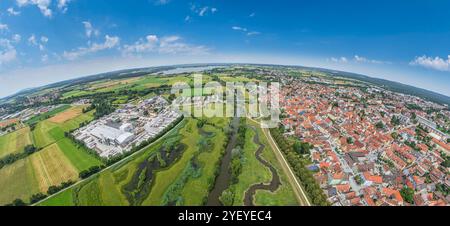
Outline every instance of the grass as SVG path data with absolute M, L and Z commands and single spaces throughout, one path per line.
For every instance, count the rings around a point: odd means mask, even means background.
M 202 167 L 201 176 L 197 178 L 191 178 L 185 185 L 182 194 L 184 201 L 184 205 L 201 205 L 205 198 L 210 194 L 208 189 L 214 181 L 215 177 L 216 166 L 218 166 L 219 160 L 221 156 L 223 148 L 223 144 L 226 139 L 225 134 L 218 128 L 224 128 L 229 122 L 223 118 L 214 118 L 209 121 L 218 127 L 213 127 L 207 124 L 204 128 L 205 131 L 214 133 L 215 135 L 212 139 L 213 146 L 211 150 L 204 152 L 200 153 L 198 157 L 198 161 Z
M 73 194 L 74 192 L 72 188 L 70 188 L 64 191 L 54 198 L 46 200 L 39 204 L 39 206 L 72 206 L 75 204 L 71 201 L 73 201 Z
M 231 185 L 234 187 L 235 195 L 233 204 L 237 206 L 242 206 L 244 203 L 244 195 L 248 188 L 254 184 L 261 183 L 269 183 L 271 179 L 271 174 L 268 168 L 267 168 L 255 158 L 255 153 L 259 147 L 253 141 L 253 137 L 255 136 L 255 132 L 249 128 L 246 132 L 246 138 L 243 150 L 243 154 L 242 173 L 238 176 L 239 181 L 237 184 Z
M 101 161 L 95 157 L 87 153 L 87 151 L 82 149 L 82 148 L 77 147 L 72 141 L 67 138 L 64 138 L 57 142 L 57 144 L 59 148 L 70 161 L 72 165 L 76 168 L 78 172 L 89 169 L 91 166 L 98 165 L 102 165 Z
M 29 125 L 34 124 L 38 122 L 46 119 L 64 111 L 72 107 L 69 105 L 63 105 L 61 106 L 56 108 L 52 110 L 45 113 L 43 113 L 33 117 L 25 122 L 25 123 Z
M 27 202 L 31 194 L 39 192 L 39 186 L 34 174 L 34 169 L 30 159 L 26 158 L 18 161 L 11 165 L 6 166 L 0 170 L 0 205 L 4 205 L 12 202 L 14 199 L 19 198 Z
M 277 159 L 266 138 L 263 133 L 261 128 L 258 125 L 251 121 L 247 120 L 247 124 L 248 123 L 255 126 L 259 135 L 261 141 L 266 147 L 262 153 L 262 157 L 273 165 L 277 171 L 281 181 L 281 186 L 273 193 L 269 191 L 264 191 L 258 190 L 255 195 L 255 204 L 259 206 L 293 206 L 298 205 L 298 203 L 293 190 L 287 179 L 287 177 L 283 171 L 280 164 Z
M 33 166 L 33 170 L 38 183 L 39 191 L 46 192 L 50 186 L 55 185 L 59 185 L 63 182 L 70 181 L 68 180 L 75 181 L 78 179 L 78 172 L 76 168 L 72 165 L 70 161 L 59 148 L 57 144 L 54 144 L 49 146 L 43 150 L 36 153 L 30 156 L 30 160 Z
M 88 113 L 82 114 L 62 123 L 54 123 L 49 120 L 45 120 L 38 123 L 33 131 L 33 135 L 36 147 L 44 147 L 51 144 L 56 142 L 64 138 L 64 132 L 68 132 L 72 130 L 77 129 L 82 122 L 87 122 L 93 120 L 93 111 Z
M 0 158 L 1 158 L 9 154 L 18 153 L 23 151 L 25 147 L 26 146 L 32 143 L 31 137 L 30 134 L 30 128 L 28 127 L 24 127 L 24 128 L 17 130 L 13 132 L 0 137 Z
M 43 149 L 23 159 L 19 160 L 12 164 L 0 169 L 0 205 L 8 203 L 19 197 L 27 202 L 30 196 L 39 192 L 46 193 L 49 187 L 53 185 L 58 185 L 69 180 L 73 181 L 77 181 L 80 172 L 89 168 L 95 165 L 102 165 L 101 161 L 75 145 L 74 143 L 64 136 L 64 132 L 78 128 L 80 123 L 93 119 L 93 112 L 75 116 L 78 114 L 71 114 L 72 118 L 67 118 L 60 123 L 51 122 L 50 119 L 38 122 L 33 132 L 29 132 L 29 126 L 0 138 L 0 145 L 3 155 L 5 150 L 13 150 L 5 147 L 23 147 L 28 144 L 32 144 Z M 75 107 L 66 111 L 79 110 L 80 107 Z M 65 114 L 63 112 L 58 114 Z
M 188 145 L 180 160 L 168 169 L 158 172 L 156 174 L 152 190 L 148 199 L 144 201 L 143 205 L 162 205 L 163 203 L 162 197 L 172 184 L 177 180 L 179 176 L 192 160 L 195 155 L 198 155 L 198 162 L 201 167 L 201 172 L 199 177 L 195 178 L 190 177 L 183 186 L 183 188 L 180 194 L 183 200 L 183 205 L 202 205 L 204 200 L 209 194 L 208 188 L 213 181 L 214 177 L 216 163 L 218 163 L 222 146 L 225 139 L 225 136 L 219 128 L 224 128 L 228 123 L 228 119 L 222 118 L 207 119 L 210 123 L 214 123 L 218 127 L 205 126 L 205 131 L 214 133 L 215 134 L 211 142 L 214 145 L 210 151 L 199 153 L 198 145 L 197 143 L 201 136 L 196 125 L 197 121 L 198 120 L 190 119 L 185 127 L 180 130 L 180 134 L 183 136 L 182 143 Z

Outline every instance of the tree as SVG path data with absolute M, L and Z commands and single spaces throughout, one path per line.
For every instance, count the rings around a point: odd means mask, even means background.
M 402 197 L 407 203 L 414 204 L 414 190 L 410 188 L 405 186 L 404 188 L 400 190 L 400 193 Z
M 173 100 L 175 100 L 176 96 L 175 94 L 170 94 L 168 98 L 171 103 Z
M 232 206 L 234 201 L 234 192 L 229 189 L 228 189 L 224 191 L 220 197 L 220 199 L 221 203 L 225 206 Z
M 385 124 L 384 126 L 383 122 L 379 121 L 375 126 L 376 126 L 376 128 L 380 129 L 384 129 L 385 128 Z
M 26 155 L 30 155 L 34 153 L 36 151 L 36 147 L 32 145 L 27 145 L 26 147 L 25 145 L 24 151 Z
M 391 120 L 391 124 L 395 126 L 401 125 L 400 124 L 400 119 L 394 115 Z
M 33 204 L 38 202 L 47 197 L 45 194 L 41 193 L 36 193 L 38 194 L 33 194 L 30 198 L 30 203 Z
M 12 203 L 11 205 L 14 206 L 25 206 L 27 205 L 23 200 L 19 199 L 15 199 Z

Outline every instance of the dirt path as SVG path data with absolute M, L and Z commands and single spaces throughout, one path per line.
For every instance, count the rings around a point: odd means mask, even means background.
M 291 169 L 288 163 L 284 157 L 283 154 L 270 134 L 269 130 L 265 128 L 261 128 L 270 145 L 275 154 L 275 155 L 281 166 L 286 175 L 289 182 L 293 188 L 295 194 L 300 205 L 305 206 L 311 206 L 311 204 L 297 178 Z M 259 122 L 253 119 L 249 118 L 248 119 L 257 124 L 261 124 Z
M 267 190 L 273 192 L 274 192 L 278 189 L 281 184 L 279 176 L 276 170 L 271 164 L 261 157 L 261 155 L 265 147 L 265 145 L 261 143 L 259 138 L 259 134 L 257 130 L 254 126 L 249 126 L 255 133 L 254 137 L 253 138 L 253 142 L 259 146 L 258 150 L 255 152 L 255 156 L 258 161 L 262 163 L 265 167 L 269 168 L 272 174 L 272 179 L 270 183 L 268 184 L 261 183 L 253 185 L 245 192 L 244 199 L 244 205 L 247 206 L 253 206 L 254 204 L 254 199 L 253 201 L 254 195 L 255 195 L 257 190 Z

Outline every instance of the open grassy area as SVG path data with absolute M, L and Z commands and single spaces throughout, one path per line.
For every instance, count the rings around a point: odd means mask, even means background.
M 198 143 L 202 136 L 196 126 L 197 120 L 192 120 L 179 132 L 183 137 L 182 142 L 188 146 L 181 159 L 172 167 L 166 170 L 157 173 L 153 187 L 152 192 L 149 197 L 144 203 L 146 205 L 160 205 L 164 204 L 162 199 L 171 185 L 178 180 L 187 166 L 192 163 L 191 162 L 195 155 L 199 166 L 196 177 L 191 175 L 181 186 L 180 191 L 176 191 L 182 200 L 182 205 L 202 205 L 209 193 L 209 188 L 214 181 L 216 168 L 223 149 L 223 144 L 225 140 L 225 133 L 219 128 L 225 128 L 228 124 L 228 119 L 224 118 L 212 118 L 207 121 L 216 126 L 206 125 L 204 131 L 211 134 L 211 143 L 212 145 L 208 151 L 200 151 Z
M 88 113 L 83 114 L 76 116 L 76 117 L 62 123 L 54 123 L 49 120 L 45 120 L 38 123 L 33 131 L 33 136 L 35 143 L 36 147 L 44 147 L 51 144 L 56 142 L 64 138 L 64 133 L 75 129 L 79 127 L 80 123 L 85 122 L 91 121 L 93 118 L 93 111 Z
M 293 190 L 287 179 L 287 177 L 283 171 L 275 155 L 261 129 L 258 124 L 251 121 L 247 120 L 247 123 L 256 127 L 261 141 L 265 146 L 265 148 L 262 154 L 263 158 L 272 164 L 276 169 L 281 181 L 281 186 L 274 193 L 267 191 L 257 190 L 255 197 L 255 204 L 261 206 L 272 206 L 270 205 L 279 206 L 289 206 L 298 205 L 298 203 Z
M 259 147 L 253 142 L 253 137 L 255 136 L 255 132 L 251 129 L 246 129 L 246 138 L 245 143 L 243 148 L 243 152 L 242 173 L 238 176 L 239 182 L 233 185 L 235 193 L 233 205 L 238 206 L 244 205 L 244 193 L 248 190 L 251 185 L 263 182 L 264 183 L 270 182 L 271 178 L 271 174 L 268 168 L 264 167 L 255 157 L 255 153 Z
M 72 165 L 70 161 L 59 148 L 58 144 L 54 144 L 47 147 L 43 150 L 36 153 L 30 156 L 30 160 L 33 166 L 34 175 L 38 182 L 39 190 L 45 193 L 51 185 L 59 185 L 63 182 L 70 181 L 68 180 L 75 181 L 78 179 L 78 172 L 74 166 Z
M 0 137 L 0 158 L 1 158 L 9 154 L 22 152 L 26 146 L 32 143 L 30 129 L 29 127 L 24 127 L 24 128 L 17 130 L 13 132 Z
M 57 144 L 53 144 L 38 152 L 24 159 L 19 160 L 12 164 L 0 169 L 0 205 L 9 203 L 18 198 L 28 201 L 30 196 L 39 192 L 46 193 L 49 187 L 53 185 L 58 185 L 69 180 L 76 181 L 78 178 L 78 172 L 74 165 L 70 161 L 61 150 Z
M 84 150 L 81 148 L 76 146 L 72 141 L 67 138 L 65 138 L 58 141 L 57 144 L 59 148 L 70 161 L 72 165 L 76 168 L 78 172 L 89 169 L 91 166 L 98 165 L 102 165 L 102 162 L 98 159 L 92 155 L 88 154 L 86 150 Z
M 19 198 L 26 200 L 31 196 L 29 195 L 39 192 L 39 186 L 38 182 L 35 177 L 34 170 L 33 166 L 29 157 L 24 159 L 20 160 L 11 165 L 6 166 L 0 170 L 0 205 L 11 203 L 14 199 Z
M 0 169 L 0 204 L 5 204 L 11 202 L 16 198 L 20 198 L 28 202 L 31 195 L 41 192 L 45 194 L 50 186 L 59 185 L 63 182 L 72 181 L 77 181 L 80 172 L 89 168 L 95 165 L 101 165 L 102 162 L 82 149 L 76 146 L 72 141 L 65 137 L 64 132 L 78 128 L 80 123 L 89 121 L 93 119 L 93 112 L 82 114 L 81 110 L 83 106 L 77 106 L 58 113 L 52 118 L 38 122 L 33 132 L 27 127 L 0 138 L 1 155 L 8 154 L 3 150 L 12 150 L 15 146 L 16 152 L 21 151 L 27 144 L 32 144 L 43 149 L 23 159 L 17 161 L 12 164 Z M 54 122 L 55 117 L 60 123 Z
M 75 106 L 68 109 L 62 112 L 57 114 L 49 119 L 50 122 L 57 123 L 63 123 L 72 119 L 82 114 L 83 114 L 83 109 L 89 106 L 81 105 L 79 106 Z

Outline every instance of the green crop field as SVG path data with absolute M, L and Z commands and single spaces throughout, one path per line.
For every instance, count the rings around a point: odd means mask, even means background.
M 18 161 L 11 165 L 6 166 L 0 170 L 0 206 L 12 202 L 15 198 L 20 198 L 27 201 L 31 194 L 39 192 L 39 186 L 38 182 L 35 177 L 34 173 L 33 166 L 30 159 L 26 158 Z
M 90 167 L 96 165 L 102 165 L 101 161 L 95 157 L 89 154 L 86 150 L 82 150 L 82 148 L 77 147 L 72 141 L 67 138 L 65 138 L 58 141 L 57 144 L 59 148 L 75 167 L 78 171 L 79 172 L 86 170 Z
M 1 158 L 9 154 L 18 153 L 23 151 L 25 147 L 26 146 L 32 143 L 30 129 L 29 127 L 25 127 L 23 128 L 18 130 L 0 137 L 0 158 Z
M 102 165 L 101 161 L 84 150 L 76 146 L 72 141 L 65 137 L 64 132 L 78 128 L 80 123 L 89 121 L 93 119 L 93 112 L 77 115 L 72 118 L 60 123 L 51 122 L 52 118 L 43 120 L 38 122 L 33 132 L 27 127 L 0 138 L 0 145 L 1 154 L 5 154 L 5 150 L 13 150 L 5 147 L 16 147 L 16 152 L 20 151 L 28 144 L 32 144 L 43 149 L 23 159 L 17 161 L 0 169 L 0 190 L 5 192 L 0 192 L 0 204 L 5 204 L 10 202 L 17 198 L 20 198 L 27 202 L 31 195 L 41 192 L 45 194 L 50 186 L 54 185 L 58 185 L 69 180 L 77 181 L 79 172 L 96 165 Z M 80 107 L 74 107 L 58 113 L 55 115 L 68 113 L 72 110 L 76 110 Z
M 80 123 L 85 122 L 91 121 L 93 118 L 93 111 L 85 114 L 80 115 L 72 119 L 62 123 L 55 123 L 48 120 L 42 121 L 38 123 L 33 131 L 33 136 L 37 147 L 44 147 L 57 141 L 64 138 L 64 132 L 70 131 L 79 127 Z
M 63 105 L 57 108 L 42 114 L 40 114 L 32 118 L 25 122 L 25 123 L 29 125 L 34 124 L 40 121 L 55 115 L 64 111 L 72 107 L 69 105 Z

